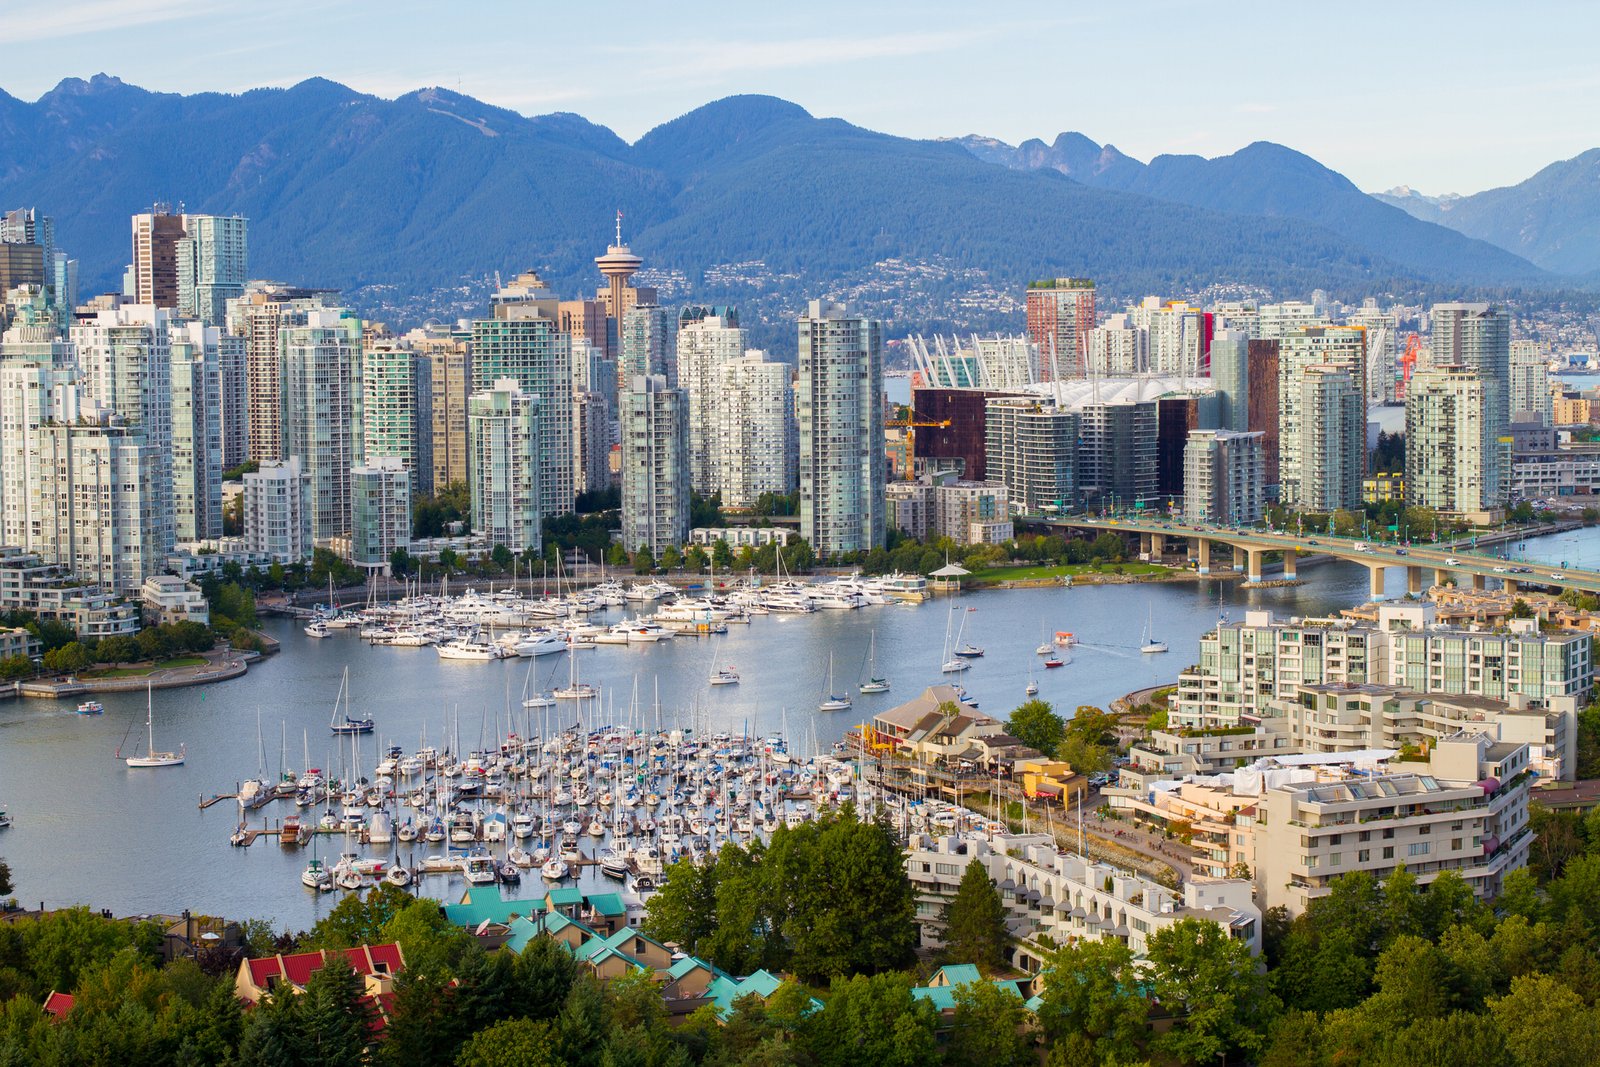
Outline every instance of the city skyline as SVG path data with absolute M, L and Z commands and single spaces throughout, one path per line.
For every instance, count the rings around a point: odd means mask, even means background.
M 1551 34 L 1548 28 L 1584 12 L 1567 1 L 1545 5 L 1545 18 L 1507 21 L 1483 4 L 1353 5 L 1340 21 L 1300 16 L 1319 35 L 1360 26 L 1364 45 L 1340 52 L 1341 77 L 1299 84 L 1282 78 L 1283 22 L 1250 10 L 1203 9 L 1184 0 L 1151 0 L 1109 12 L 1074 6 L 1051 16 L 1006 19 L 943 3 L 920 8 L 914 25 L 895 7 L 847 11 L 830 3 L 804 12 L 752 15 L 719 3 L 698 20 L 646 8 L 603 35 L 578 12 L 551 11 L 523 32 L 504 3 L 477 4 L 473 18 L 442 24 L 419 4 L 372 5 L 349 3 L 314 8 L 324 33 L 306 36 L 293 12 L 314 10 L 294 0 L 284 10 L 220 10 L 196 0 L 75 1 L 8 15 L 8 38 L 27 44 L 8 67 L 5 91 L 31 101 L 67 77 L 106 72 L 156 91 L 233 93 L 323 76 L 385 98 L 436 85 L 527 114 L 572 110 L 629 139 L 713 99 L 740 93 L 771 93 L 825 115 L 896 135 L 926 139 L 976 134 L 1017 142 L 1076 130 L 1143 160 L 1164 153 L 1228 154 L 1256 140 L 1276 141 L 1311 155 L 1371 192 L 1407 184 L 1429 194 L 1474 192 L 1519 182 L 1544 166 L 1596 146 L 1584 120 L 1600 91 L 1579 35 Z M 181 68 L 163 61 L 161 44 L 178 26 L 228 44 L 189 54 Z M 551 50 L 536 74 L 522 62 L 530 34 L 592 40 L 588 48 Z M 1430 61 L 1407 64 L 1407 41 L 1428 40 Z M 1129 46 L 1157 76 L 1130 77 Z M 1482 151 L 1481 130 L 1505 130 L 1494 153 Z M 596 78 L 596 66 L 628 76 Z M 485 22 L 506 31 L 483 37 Z

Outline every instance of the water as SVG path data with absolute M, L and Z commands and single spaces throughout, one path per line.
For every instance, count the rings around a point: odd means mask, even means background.
M 229 792 L 258 769 L 256 714 L 260 712 L 268 777 L 279 770 L 280 737 L 287 737 L 287 766 L 301 772 L 307 737 L 312 765 L 337 771 L 342 759 L 327 726 L 344 667 L 349 666 L 352 714 L 376 717 L 377 735 L 362 739 L 361 765 L 370 776 L 379 744 L 456 743 L 466 751 L 499 737 L 513 709 L 518 732 L 528 731 L 520 701 L 530 660 L 471 663 L 441 661 L 432 650 L 367 646 L 350 630 L 320 642 L 304 637 L 296 623 L 271 619 L 265 627 L 285 648 L 235 681 L 155 693 L 156 747 L 188 746 L 188 763 L 176 769 L 130 770 L 112 755 L 127 730 L 143 731 L 144 694 L 105 694 L 103 717 L 78 717 L 74 702 L 19 700 L 0 702 L 0 797 L 17 821 L 0 835 L 0 854 L 11 864 L 18 897 L 28 905 L 84 903 L 126 914 L 191 910 L 305 928 L 337 903 L 340 894 L 315 896 L 298 881 L 306 850 L 282 850 L 271 837 L 241 849 L 227 843 L 239 809 L 229 800 L 199 811 L 199 797 Z M 578 652 L 580 677 L 603 686 L 605 710 L 584 725 L 625 721 L 636 684 L 645 725 L 661 724 L 762 734 L 777 732 L 785 718 L 796 750 L 815 740 L 824 749 L 851 727 L 949 677 L 938 674 L 950 602 L 940 598 L 918 606 L 892 605 L 804 616 L 764 615 L 718 639 L 678 638 L 652 645 L 608 646 Z M 985 711 L 1003 719 L 1021 700 L 1031 667 L 1043 698 L 1068 714 L 1080 704 L 1103 705 L 1134 689 L 1171 682 L 1196 656 L 1198 638 L 1224 609 L 1235 619 L 1245 607 L 1270 608 L 1282 615 L 1328 614 L 1365 598 L 1368 575 L 1358 564 L 1305 567 L 1299 587 L 1251 590 L 1217 582 L 980 591 L 955 599 L 968 639 L 988 652 L 959 678 Z M 889 694 L 858 696 L 849 712 L 819 713 L 831 652 L 836 690 L 855 691 L 874 630 L 878 670 L 894 684 Z M 1082 642 L 1063 669 L 1040 670 L 1033 649 L 1054 630 L 1071 630 Z M 533 660 L 538 689 L 566 680 L 565 655 Z M 1144 657 L 1137 650 L 1149 614 L 1171 653 Z M 708 687 L 714 657 L 743 675 L 739 686 Z M 1596 531 L 1582 531 L 1563 557 L 1600 556 Z M 251 815 L 253 825 L 282 818 L 293 806 L 281 800 Z M 551 727 L 576 722 L 576 709 L 564 702 L 548 712 Z M 463 884 L 434 878 L 424 892 L 459 896 Z M 323 859 L 335 859 L 345 839 L 325 836 L 317 847 Z M 418 857 L 444 848 L 417 842 L 400 854 Z M 538 891 L 537 871 L 525 875 L 524 894 Z

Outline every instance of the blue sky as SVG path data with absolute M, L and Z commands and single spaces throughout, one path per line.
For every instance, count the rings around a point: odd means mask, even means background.
M 215 0 L 0 0 L 0 36 L 8 42 L 0 89 L 32 101 L 64 77 L 105 72 L 162 92 L 235 91 L 323 76 L 384 97 L 438 84 L 526 114 L 574 110 L 630 139 L 704 102 L 741 91 L 770 93 L 872 129 L 919 138 L 981 132 L 1013 142 L 1075 129 L 1142 159 L 1165 152 L 1224 154 L 1255 140 L 1274 140 L 1309 153 L 1371 191 L 1406 182 L 1426 192 L 1469 192 L 1522 180 L 1542 166 L 1600 144 L 1600 65 L 1593 60 L 1593 3 L 1400 0 L 1322 4 L 1153 0 L 1011 4 L 959 2 L 674 3 L 515 3 L 499 0 L 229 3 Z

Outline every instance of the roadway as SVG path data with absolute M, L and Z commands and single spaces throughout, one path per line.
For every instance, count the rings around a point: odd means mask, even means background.
M 1262 557 L 1268 552 L 1284 553 L 1283 579 L 1296 580 L 1298 557 L 1312 552 L 1366 565 L 1371 575 L 1370 589 L 1373 599 L 1385 598 L 1386 569 L 1394 567 L 1406 568 L 1407 593 L 1421 594 L 1425 570 L 1433 569 L 1435 585 L 1452 576 L 1469 579 L 1477 589 L 1489 580 L 1500 580 L 1511 593 L 1527 584 L 1600 593 L 1600 572 L 1547 564 L 1529 564 L 1445 545 L 1403 545 L 1323 534 L 1307 535 L 1274 530 L 1188 523 L 1173 519 L 1140 519 L 1122 516 L 1106 518 L 1082 517 L 1029 518 L 1025 521 L 1068 528 L 1140 535 L 1142 550 L 1159 554 L 1162 546 L 1155 539 L 1182 538 L 1194 543 L 1191 552 L 1200 574 L 1212 573 L 1212 545 L 1234 548 L 1234 567 L 1244 570 L 1250 582 L 1262 581 Z

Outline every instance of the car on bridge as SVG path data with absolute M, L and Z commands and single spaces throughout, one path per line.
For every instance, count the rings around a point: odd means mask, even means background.
M 1446 557 L 1443 562 L 1447 565 L 1454 566 L 1459 565 L 1461 561 L 1455 557 Z

